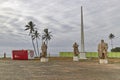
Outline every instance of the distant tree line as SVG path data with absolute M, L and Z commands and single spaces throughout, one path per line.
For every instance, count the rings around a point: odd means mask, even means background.
M 111 49 L 111 52 L 120 52 L 120 47 L 116 47 L 116 48 Z

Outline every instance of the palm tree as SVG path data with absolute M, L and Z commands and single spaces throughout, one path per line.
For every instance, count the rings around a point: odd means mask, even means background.
M 115 37 L 114 34 L 111 33 L 109 36 L 110 41 L 111 39 L 111 44 L 113 50 L 113 41 L 112 41 L 114 38 Z
M 51 40 L 52 34 L 51 36 L 51 32 L 49 32 L 47 28 L 43 30 L 45 31 L 44 32 L 42 36 L 42 44 L 45 40 L 45 42 L 48 47 L 48 40 Z M 50 58 L 50 53 L 49 56 Z
M 36 39 L 36 42 L 38 55 L 40 54 L 39 51 L 38 40 L 40 36 L 40 35 L 36 29 L 35 32 L 33 34 L 33 39 Z
M 48 40 L 50 40 L 52 36 L 51 33 L 52 32 L 49 32 L 47 28 L 43 30 L 45 31 L 44 32 L 42 36 L 42 43 L 45 39 L 45 41 L 48 46 Z
M 28 23 L 25 27 L 27 28 L 24 30 L 29 30 L 29 34 L 31 37 L 32 43 L 34 50 L 34 51 L 37 57 L 35 46 L 33 37 L 33 33 L 35 30 L 35 24 L 31 21 L 29 22 Z

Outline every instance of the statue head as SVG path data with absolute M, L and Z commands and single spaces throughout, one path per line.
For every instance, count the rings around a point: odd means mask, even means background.
M 77 44 L 76 41 L 75 44 Z
M 104 43 L 104 40 L 102 38 L 101 43 Z
M 41 43 L 44 44 L 45 44 L 45 42 Z
M 46 45 L 44 41 L 42 44 L 42 45 Z

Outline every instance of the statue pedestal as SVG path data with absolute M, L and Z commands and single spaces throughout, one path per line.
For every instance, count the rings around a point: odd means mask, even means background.
M 48 58 L 46 58 L 42 57 L 40 60 L 40 62 L 48 62 Z
M 79 57 L 77 56 L 73 56 L 73 61 L 79 61 Z
M 80 52 L 79 56 L 81 57 L 78 59 L 88 59 L 86 57 L 86 53 L 84 52 Z
M 108 64 L 108 60 L 106 59 L 99 59 L 99 63 L 102 64 Z

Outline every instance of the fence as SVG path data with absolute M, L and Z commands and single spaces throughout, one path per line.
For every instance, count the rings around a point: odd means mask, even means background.
M 108 52 L 108 57 L 111 58 L 120 58 L 120 52 Z M 89 58 L 97 58 L 98 57 L 98 53 L 96 52 L 86 52 L 86 57 Z M 73 57 L 74 53 L 73 55 L 73 52 L 60 52 L 59 55 L 61 57 Z

